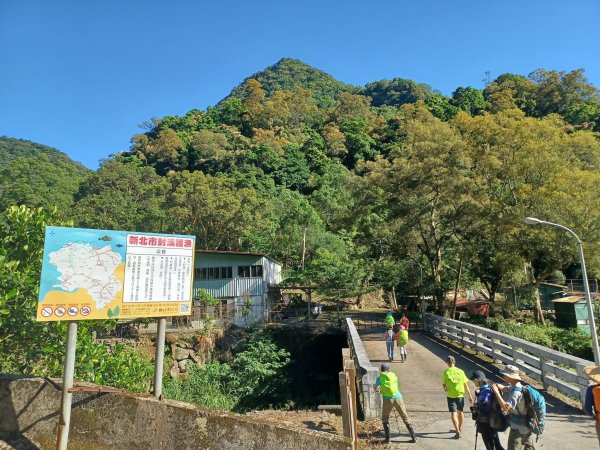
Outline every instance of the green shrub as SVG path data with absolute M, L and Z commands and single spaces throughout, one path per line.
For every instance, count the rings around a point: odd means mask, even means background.
M 24 207 L 12 206 L 0 215 L 0 372 L 31 375 L 58 377 L 62 376 L 67 332 L 66 322 L 37 322 L 36 318 L 45 228 L 48 223 L 56 223 L 53 212 L 48 212 L 40 208 L 35 210 Z M 96 342 L 92 337 L 92 331 L 105 332 L 116 325 L 114 321 L 79 321 L 75 368 L 75 380 L 86 381 L 137 391 L 147 390 L 152 372 L 152 363 L 135 349 L 119 343 L 110 351 L 104 343 Z
M 199 291 L 199 296 L 194 299 L 195 301 L 199 301 L 201 305 L 214 306 L 220 304 L 220 300 L 212 296 L 206 289 L 202 288 Z
M 567 329 L 559 328 L 554 325 L 541 326 L 530 320 L 522 323 L 498 318 L 488 318 L 481 316 L 474 316 L 462 319 L 466 322 L 480 326 L 556 350 L 578 357 L 593 361 L 593 353 L 591 344 L 591 340 L 581 329 L 577 328 Z
M 204 407 L 228 411 L 233 409 L 237 402 L 234 394 L 231 390 L 231 385 L 227 382 L 231 377 L 231 367 L 227 364 L 222 364 L 218 362 L 212 362 L 200 367 L 195 364 L 188 364 L 188 380 L 175 380 L 169 377 L 165 377 L 163 383 L 163 395 L 167 398 L 180 401 L 197 404 Z
M 232 383 L 236 393 L 240 400 L 238 406 L 243 409 L 251 406 L 276 404 L 286 399 L 284 394 L 286 382 L 284 369 L 290 362 L 290 356 L 289 351 L 279 348 L 270 334 L 258 332 L 251 336 L 243 351 L 237 354 L 231 365 L 232 371 Z
M 515 303 L 511 300 L 502 300 L 490 304 L 490 316 L 495 317 L 500 317 L 506 319 L 512 318 L 516 319 L 521 317 L 522 313 L 520 309 L 513 304 Z
M 188 365 L 188 380 L 174 380 L 168 377 L 164 379 L 164 397 L 176 400 L 194 403 L 205 407 L 242 412 L 251 409 L 256 409 L 266 406 L 283 406 L 287 400 L 287 381 L 284 370 L 290 361 L 289 354 L 286 350 L 279 348 L 270 334 L 263 332 L 256 332 L 244 343 L 242 351 L 237 354 L 231 363 L 212 362 L 202 367 L 192 364 Z
M 564 329 L 553 326 L 548 328 L 548 331 L 552 337 L 554 344 L 554 348 L 562 352 L 588 360 L 593 360 L 593 351 L 590 338 L 584 331 L 579 328 Z

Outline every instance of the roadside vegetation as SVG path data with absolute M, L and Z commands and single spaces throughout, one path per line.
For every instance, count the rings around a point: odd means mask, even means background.
M 493 317 L 473 316 L 462 320 L 468 323 L 481 326 L 503 333 L 574 356 L 588 360 L 593 360 L 593 352 L 590 337 L 585 334 L 585 332 L 578 328 L 564 329 L 547 322 L 545 326 L 537 323 L 531 319 L 522 320 L 510 319 L 506 319 L 502 317 Z
M 187 402 L 210 408 L 239 412 L 270 407 L 282 408 L 288 401 L 288 392 L 289 374 L 286 369 L 290 363 L 290 353 L 278 345 L 271 334 L 256 330 L 242 345 L 242 350 L 236 354 L 230 362 L 221 362 L 214 360 L 201 367 L 195 364 L 189 365 L 186 380 L 165 377 L 163 393 L 166 398 Z
M 66 322 L 36 322 L 36 317 L 45 226 L 49 224 L 58 225 L 70 225 L 56 219 L 54 212 L 12 206 L 0 215 L 0 373 L 62 377 L 67 326 Z M 102 333 L 114 328 L 115 321 L 79 321 L 75 369 L 75 379 L 140 392 L 148 391 L 153 366 L 151 361 L 135 348 L 120 343 L 109 348 L 105 343 L 94 340 L 92 332 Z

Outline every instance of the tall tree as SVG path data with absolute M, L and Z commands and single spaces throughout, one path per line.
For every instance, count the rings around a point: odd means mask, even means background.
M 407 253 L 417 260 L 422 255 L 428 263 L 428 274 L 434 285 L 437 311 L 441 312 L 444 308 L 444 295 L 442 283 L 444 268 L 444 252 L 459 233 L 463 233 L 469 226 L 468 215 L 473 202 L 470 192 L 469 176 L 471 169 L 471 163 L 465 151 L 465 144 L 452 127 L 436 118 L 422 105 L 404 105 L 404 112 L 409 119 L 405 127 L 406 138 L 402 144 L 400 151 L 390 153 L 390 160 L 379 160 L 373 165 L 368 181 L 384 190 L 390 209 L 390 219 L 398 222 L 397 233 L 404 238 Z
M 536 293 L 538 285 L 555 271 L 563 269 L 574 262 L 575 253 L 555 241 L 556 233 L 547 229 L 533 230 L 523 223 L 523 218 L 530 215 L 553 221 L 560 221 L 568 227 L 588 208 L 584 203 L 576 202 L 577 183 L 588 183 L 596 177 L 597 171 L 584 170 L 587 164 L 572 151 L 580 145 L 580 136 L 565 133 L 563 125 L 551 118 L 543 120 L 528 118 L 513 111 L 502 114 L 470 118 L 463 115 L 458 115 L 454 122 L 466 141 L 474 165 L 477 206 L 474 210 L 474 216 L 481 225 L 471 228 L 469 235 L 476 256 L 472 268 L 490 290 L 497 290 L 504 277 L 523 267 L 525 261 L 532 267 L 530 283 Z M 543 322 L 539 297 L 536 301 L 536 318 Z
M 105 160 L 97 172 L 90 175 L 82 184 L 76 196 L 76 203 L 69 215 L 77 226 L 94 228 L 157 232 L 163 231 L 167 228 L 168 217 L 164 209 L 165 196 L 168 191 L 168 184 L 164 178 L 157 175 L 153 167 L 143 166 L 141 162 L 134 157 L 127 158 L 119 156 L 112 159 Z
M 466 87 L 460 87 L 455 90 L 452 95 L 451 104 L 459 109 L 472 115 L 480 113 L 485 109 L 486 104 L 483 95 L 481 91 L 470 86 Z
M 233 179 L 228 177 L 222 176 L 215 177 L 198 172 L 183 171 L 170 174 L 168 178 L 172 186 L 168 201 L 168 206 L 167 210 L 172 219 L 170 232 L 189 233 L 197 236 L 198 245 L 202 248 L 217 250 L 243 250 L 250 234 L 264 232 L 269 228 L 264 216 L 265 202 L 258 198 L 255 191 L 249 188 L 237 188 Z

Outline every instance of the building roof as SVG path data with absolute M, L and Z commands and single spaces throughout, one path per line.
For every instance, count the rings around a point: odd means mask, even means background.
M 264 257 L 274 262 L 279 265 L 283 265 L 267 255 L 263 254 L 264 253 L 250 252 L 234 251 L 218 250 L 200 249 L 196 249 L 196 253 L 220 254 L 242 255 L 257 256 Z
M 554 304 L 555 303 L 577 303 L 585 300 L 586 299 L 582 296 L 569 296 L 567 297 L 563 297 L 558 299 L 552 300 Z

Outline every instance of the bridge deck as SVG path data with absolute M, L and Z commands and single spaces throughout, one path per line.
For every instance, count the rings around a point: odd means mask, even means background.
M 447 408 L 446 397 L 441 385 L 441 375 L 447 366 L 445 362 L 446 355 L 452 355 L 456 358 L 457 366 L 463 369 L 468 377 L 473 370 L 482 370 L 493 382 L 501 382 L 496 367 L 424 333 L 414 332 L 410 335 L 407 361 L 402 363 L 398 360 L 397 347 L 394 361 L 390 367 L 398 376 L 401 390 L 409 415 L 414 423 L 418 439 L 417 444 L 406 444 L 410 439 L 404 426 L 399 418 L 399 428 L 393 414 L 390 420 L 392 432 L 392 442 L 396 446 L 430 449 L 473 449 L 475 444 L 475 428 L 468 409 L 468 399 L 465 405 L 465 422 L 463 428 L 463 437 L 459 440 L 454 440 L 454 431 Z M 548 414 L 545 433 L 535 448 L 540 448 L 540 442 L 546 449 L 575 449 L 579 450 L 599 448 L 593 419 L 586 416 L 579 410 L 544 392 L 547 404 Z M 384 328 L 380 326 L 374 326 L 360 332 L 366 350 L 373 365 L 379 367 L 381 363 L 388 360 L 383 336 Z M 508 435 L 507 431 L 500 438 L 505 446 Z M 479 449 L 485 449 L 480 437 L 477 443 Z M 470 383 L 472 392 L 476 388 Z

